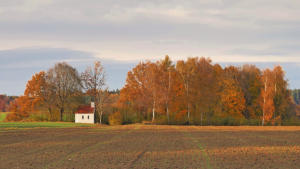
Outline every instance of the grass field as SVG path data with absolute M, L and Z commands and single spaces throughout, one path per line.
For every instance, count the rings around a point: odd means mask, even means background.
M 0 129 L 6 132 L 0 132 L 0 168 L 80 168 L 181 168 L 300 168 L 299 162 L 300 152 L 300 127 L 210 127 L 176 126 L 136 125 L 113 126 L 73 127 L 67 125 L 65 126 L 69 128 L 29 128 L 25 130 L 20 130 L 20 128 L 0 128 Z
M 6 116 L 9 112 L 0 112 L 0 122 L 3 122 L 5 120 Z

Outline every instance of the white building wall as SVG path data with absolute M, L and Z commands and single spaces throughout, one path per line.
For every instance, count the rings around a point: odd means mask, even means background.
M 75 116 L 75 123 L 92 123 L 93 125 L 94 121 L 94 113 L 88 113 L 90 114 L 84 113 L 85 114 L 76 113 Z

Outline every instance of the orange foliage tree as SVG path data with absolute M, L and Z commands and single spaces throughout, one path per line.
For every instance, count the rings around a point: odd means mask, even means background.
M 261 112 L 261 107 L 259 102 L 260 100 L 260 96 L 263 85 L 262 81 L 261 80 L 261 72 L 256 66 L 252 65 L 243 65 L 241 69 L 240 70 L 239 83 L 244 95 L 245 101 L 246 106 L 243 112 L 244 117 L 247 119 L 256 118 L 260 116 L 259 112 Z
M 268 121 L 272 118 L 274 111 L 274 100 L 273 102 L 274 96 L 274 79 L 273 72 L 269 69 L 267 69 L 263 71 L 263 74 L 261 78 L 262 80 L 263 85 L 263 89 L 261 93 L 262 100 L 261 104 L 263 112 L 262 113 L 262 125 L 264 125 L 266 121 Z
M 11 113 L 6 116 L 6 120 L 9 121 L 20 121 L 26 119 L 28 116 L 29 118 L 29 112 L 31 111 L 32 103 L 30 99 L 26 96 L 23 96 L 19 97 L 10 103 L 9 110 L 14 113 Z

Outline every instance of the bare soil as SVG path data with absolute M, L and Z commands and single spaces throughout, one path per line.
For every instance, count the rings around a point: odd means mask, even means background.
M 141 125 L 128 125 L 124 126 L 110 126 L 75 128 L 47 128 L 19 129 L 9 130 L 1 129 L 0 134 L 0 169 L 15 169 L 20 168 L 24 169 L 37 168 L 57 168 L 76 169 L 87 168 L 91 169 L 95 168 L 118 168 L 122 169 L 129 168 L 240 168 L 300 168 L 300 127 L 207 127 L 185 126 L 163 126 Z

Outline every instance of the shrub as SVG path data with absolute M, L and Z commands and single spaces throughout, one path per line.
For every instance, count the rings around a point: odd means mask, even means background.
M 44 113 L 41 112 L 37 113 L 32 113 L 29 115 L 29 119 L 33 121 L 48 121 L 48 116 Z
M 292 119 L 284 120 L 281 122 L 281 125 L 286 126 L 300 126 L 300 120 L 295 118 L 290 118 Z
M 6 121 L 20 121 L 28 117 L 30 115 L 26 112 L 15 112 L 8 114 L 6 117 Z
M 74 122 L 75 120 L 75 114 L 73 113 L 64 113 L 63 116 L 63 121 L 68 122 Z
M 246 121 L 246 125 L 255 126 L 260 126 L 262 122 L 261 119 L 250 119 Z
M 242 118 L 236 118 L 229 116 L 226 117 L 214 116 L 211 121 L 212 125 L 225 126 L 230 126 L 247 125 L 248 123 L 248 121 L 246 119 Z
M 168 124 L 168 121 L 166 116 L 161 116 L 155 120 L 155 124 L 164 125 Z
M 107 114 L 103 114 L 102 117 L 102 124 L 109 124 L 109 115 Z
M 182 125 L 183 124 L 187 124 L 187 110 L 183 110 L 181 111 L 176 113 L 174 120 L 174 123 L 177 124 Z
M 112 114 L 109 116 L 109 124 L 112 125 L 121 125 L 122 123 L 122 116 L 120 112 L 116 112 Z

